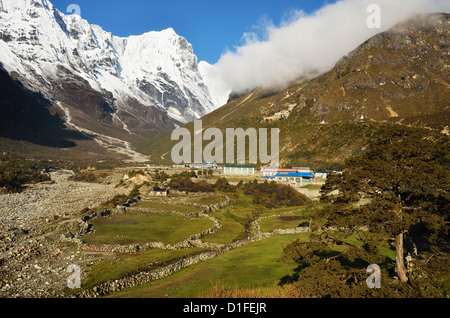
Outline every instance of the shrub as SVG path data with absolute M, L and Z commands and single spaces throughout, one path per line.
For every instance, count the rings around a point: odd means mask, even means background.
M 267 207 L 270 208 L 281 205 L 286 206 L 297 206 L 306 204 L 310 201 L 305 195 L 298 192 L 290 186 L 279 184 L 273 181 L 269 183 L 267 180 L 263 183 L 259 183 L 255 180 L 248 183 L 243 186 L 245 194 L 253 197 L 253 204 L 262 204 Z
M 5 157 L 1 156 L 0 159 L 0 188 L 2 188 L 9 193 L 21 192 L 24 188 L 24 184 L 32 184 L 50 180 L 50 176 L 44 172 L 53 168 L 51 162 L 47 161 L 39 161 Z

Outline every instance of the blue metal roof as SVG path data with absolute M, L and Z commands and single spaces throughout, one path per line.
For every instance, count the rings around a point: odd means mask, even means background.
M 277 177 L 297 177 L 310 178 L 314 178 L 314 174 L 313 173 L 299 172 L 297 173 L 278 173 L 274 176 Z

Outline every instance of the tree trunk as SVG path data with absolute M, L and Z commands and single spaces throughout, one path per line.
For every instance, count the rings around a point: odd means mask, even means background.
M 406 269 L 404 264 L 404 260 L 403 239 L 403 232 L 395 236 L 395 238 L 394 245 L 396 250 L 395 257 L 396 263 L 395 270 L 400 279 L 401 283 L 406 283 L 408 280 L 406 273 Z

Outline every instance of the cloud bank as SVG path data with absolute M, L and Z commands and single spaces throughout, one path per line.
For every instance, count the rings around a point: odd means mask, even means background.
M 278 26 L 268 23 L 264 27 L 262 39 L 255 34 L 243 34 L 245 44 L 223 54 L 217 63 L 210 68 L 208 78 L 214 79 L 215 85 L 213 95 L 218 96 L 219 104 L 225 103 L 224 97 L 230 91 L 240 92 L 259 87 L 281 87 L 301 77 L 321 74 L 331 69 L 339 59 L 347 54 L 369 38 L 392 27 L 396 24 L 412 17 L 420 13 L 449 12 L 450 4 L 448 0 L 342 0 L 335 3 L 326 5 L 311 14 L 307 14 L 301 11 L 292 12 L 289 18 Z M 368 28 L 367 21 L 375 11 L 367 11 L 370 4 L 377 4 L 381 10 L 381 23 L 380 28 Z

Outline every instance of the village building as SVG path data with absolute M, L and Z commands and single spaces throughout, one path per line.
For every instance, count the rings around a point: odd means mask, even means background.
M 310 167 L 295 167 L 291 168 L 296 170 L 296 172 L 303 172 L 308 173 L 313 172 Z
M 224 165 L 224 174 L 233 175 L 254 175 L 255 173 L 255 166 L 253 165 L 235 165 L 227 164 L 229 165 Z
M 173 168 L 185 168 L 190 167 L 188 165 L 184 164 L 175 164 L 174 163 Z
M 272 179 L 279 173 L 284 173 L 282 174 L 289 173 L 300 173 L 298 172 L 306 173 L 312 173 L 312 170 L 308 167 L 292 167 L 294 168 L 286 169 L 264 168 L 261 169 L 261 177 L 263 178 L 267 178 Z
M 313 173 L 301 172 L 290 172 L 286 173 L 280 172 L 275 175 L 274 179 L 276 182 L 285 183 L 290 185 L 293 187 L 300 187 L 305 183 L 309 183 L 313 181 L 314 175 Z
M 189 164 L 189 167 L 192 169 L 217 169 L 218 167 L 216 163 L 214 162 L 207 162 L 205 163 L 195 163 Z
M 298 172 L 294 169 L 278 169 L 268 168 L 265 168 L 261 169 L 261 177 L 266 179 L 274 179 L 275 175 L 279 173 L 293 173 Z
M 264 178 L 272 178 L 278 173 L 279 169 L 273 168 L 262 168 L 260 172 L 261 172 L 261 177 Z
M 328 177 L 328 173 L 326 172 L 317 172 L 317 170 L 314 174 L 315 178 L 318 179 L 326 179 Z
M 158 187 L 154 187 L 150 193 L 153 196 L 167 196 L 169 194 L 169 190 L 160 188 Z

